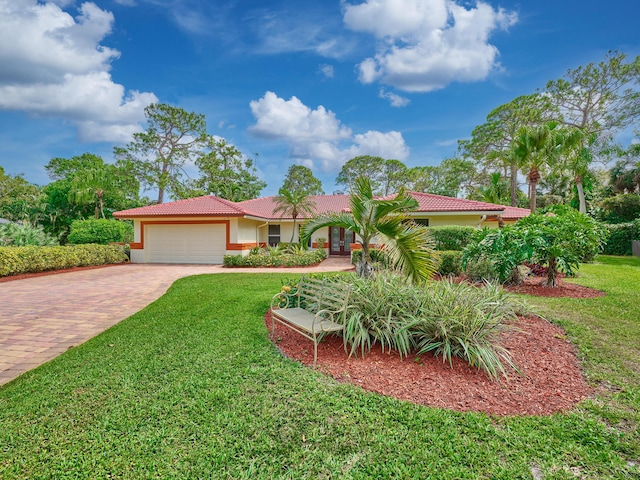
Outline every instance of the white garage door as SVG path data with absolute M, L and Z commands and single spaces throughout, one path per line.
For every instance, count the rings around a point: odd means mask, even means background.
M 218 224 L 210 225 L 204 224 L 186 225 L 177 225 L 146 225 L 145 230 L 145 260 L 149 263 L 177 263 L 222 264 L 226 249 L 226 226 Z

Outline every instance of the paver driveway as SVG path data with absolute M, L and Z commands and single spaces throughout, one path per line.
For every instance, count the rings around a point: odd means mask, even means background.
M 127 264 L 102 268 L 35 277 L 0 283 L 0 385 L 53 358 L 73 346 L 80 344 L 140 310 L 161 296 L 176 279 L 186 276 L 205 273 L 226 273 L 237 271 L 245 273 L 258 272 L 264 273 L 266 269 L 227 269 L 220 266 Z M 330 258 L 317 267 L 303 268 L 269 269 L 268 272 L 300 273 L 314 271 L 334 271 L 349 269 L 348 260 Z

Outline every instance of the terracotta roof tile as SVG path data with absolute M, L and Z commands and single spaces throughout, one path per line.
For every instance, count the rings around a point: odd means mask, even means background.
M 516 207 L 506 206 L 503 214 L 502 215 L 503 219 L 507 220 L 511 220 L 523 218 L 531 214 L 531 210 L 529 209 Z
M 283 218 L 288 219 L 292 217 L 273 213 L 273 209 L 277 206 L 276 197 L 271 196 L 235 203 L 215 196 L 205 196 L 116 212 L 113 215 L 120 218 L 128 218 L 150 216 L 243 216 L 247 215 L 269 220 L 273 220 Z M 507 212 L 508 207 L 482 202 L 455 198 L 419 192 L 407 192 L 418 201 L 420 212 L 461 212 L 465 211 L 490 212 Z M 323 195 L 321 196 L 311 196 L 310 200 L 315 203 L 315 214 L 337 213 L 349 211 L 349 195 Z M 529 212 L 525 209 L 518 209 L 512 213 L 520 218 Z M 513 218 L 505 214 L 504 218 Z
M 194 198 L 147 206 L 116 212 L 115 211 L 114 216 L 119 218 L 153 216 L 184 216 L 188 215 L 199 216 L 242 216 L 246 213 L 235 203 L 218 197 L 210 196 L 203 196 Z

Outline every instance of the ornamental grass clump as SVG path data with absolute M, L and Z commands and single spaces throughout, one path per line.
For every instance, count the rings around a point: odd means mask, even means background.
M 429 282 L 424 285 L 416 285 L 397 275 L 390 273 L 380 273 L 369 279 L 354 278 L 349 310 L 345 325 L 344 339 L 345 347 L 351 355 L 364 355 L 376 344 L 380 344 L 383 350 L 396 350 L 402 358 L 412 353 L 419 354 L 430 352 L 451 363 L 453 357 L 460 357 L 472 366 L 482 369 L 493 379 L 507 372 L 505 367 L 517 369 L 508 352 L 501 344 L 500 334 L 514 326 L 518 316 L 530 313 L 529 307 L 495 284 L 486 284 L 480 287 L 446 280 Z

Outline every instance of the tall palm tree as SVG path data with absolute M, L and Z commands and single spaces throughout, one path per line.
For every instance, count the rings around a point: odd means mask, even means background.
M 541 179 L 543 171 L 556 160 L 562 151 L 563 143 L 562 132 L 557 127 L 557 122 L 549 122 L 549 123 L 532 127 L 526 126 L 521 127 L 512 144 L 512 147 L 515 155 L 519 160 L 521 168 L 526 172 L 526 176 L 529 187 L 530 210 L 533 212 L 536 207 L 536 188 Z
M 358 275 L 366 277 L 372 274 L 372 264 L 370 254 L 370 244 L 374 239 L 385 245 L 385 249 L 395 266 L 416 282 L 423 281 L 432 276 L 435 271 L 433 241 L 426 228 L 412 222 L 407 212 L 418 209 L 418 202 L 401 190 L 394 199 L 378 199 L 374 197 L 370 180 L 364 177 L 356 179 L 350 198 L 350 212 L 322 215 L 311 219 L 304 225 L 301 240 L 306 243 L 314 232 L 324 227 L 337 226 L 350 230 L 357 235 L 357 241 L 362 247 L 362 257 L 356 268 Z
M 306 214 L 310 216 L 314 214 L 315 204 L 303 191 L 292 191 L 287 189 L 281 188 L 279 194 L 276 198 L 276 206 L 273 211 L 274 214 L 281 213 L 281 218 L 287 215 L 293 217 L 293 225 L 290 243 L 293 243 L 295 232 L 296 221 L 299 216 Z

